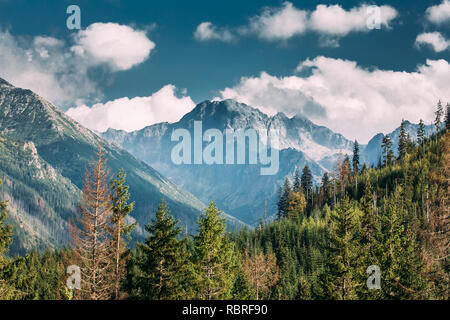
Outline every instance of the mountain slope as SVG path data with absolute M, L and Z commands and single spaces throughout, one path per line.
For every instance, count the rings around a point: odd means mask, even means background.
M 281 112 L 271 117 L 252 107 L 232 100 L 206 101 L 199 104 L 176 123 L 158 123 L 133 132 L 110 129 L 100 135 L 119 145 L 149 164 L 203 201 L 214 198 L 222 208 L 234 216 L 248 223 L 256 223 L 265 213 L 265 200 L 268 200 L 268 215 L 276 213 L 277 187 L 281 185 L 285 176 L 293 176 L 296 169 L 302 170 L 307 163 L 311 169 L 315 182 L 319 183 L 324 172 L 333 170 L 340 155 L 352 154 L 353 142 L 323 126 L 319 126 L 299 115 L 289 118 Z M 260 165 L 175 165 L 171 159 L 171 150 L 179 142 L 172 142 L 170 138 L 173 131 L 177 129 L 187 129 L 193 137 L 194 121 L 202 121 L 203 132 L 208 129 L 217 129 L 222 132 L 227 129 L 253 129 L 264 132 L 273 129 L 279 129 L 280 145 L 280 168 L 277 174 L 270 176 L 260 176 Z M 381 148 L 381 141 L 384 135 L 379 133 L 368 144 L 360 146 L 362 162 L 366 161 L 369 165 L 377 163 Z M 405 128 L 412 138 L 416 136 L 417 125 L 407 122 Z M 397 149 L 399 129 L 392 132 L 393 148 Z M 428 126 L 426 132 L 431 133 Z M 204 142 L 203 147 L 208 144 Z
M 160 123 L 129 133 L 119 130 L 110 129 L 101 135 L 108 140 L 118 144 L 168 177 L 203 201 L 213 198 L 218 202 L 219 206 L 234 216 L 248 223 L 256 223 L 264 214 L 266 199 L 268 203 L 268 215 L 272 214 L 276 211 L 277 185 L 281 184 L 285 176 L 292 175 L 296 169 L 302 170 L 305 165 L 309 165 L 317 182 L 323 173 L 333 167 L 319 163 L 321 159 L 328 158 L 331 164 L 337 158 L 339 153 L 351 153 L 352 142 L 324 127 L 316 125 L 307 119 L 299 116 L 289 118 L 281 113 L 271 117 L 252 107 L 232 100 L 223 101 L 206 101 L 199 104 L 176 123 Z M 178 142 L 171 142 L 171 133 L 177 129 L 187 129 L 193 137 L 194 121 L 202 121 L 203 132 L 209 129 L 217 129 L 222 132 L 227 129 L 253 129 L 264 132 L 273 129 L 278 129 L 280 134 L 280 167 L 278 173 L 272 176 L 260 176 L 260 165 L 174 165 L 171 159 L 171 150 Z
M 20 215 L 37 219 L 30 225 L 45 224 L 34 238 L 43 238 L 39 242 L 63 243 L 67 242 L 67 218 L 73 214 L 74 204 L 78 201 L 85 169 L 89 160 L 93 158 L 101 142 L 108 158 L 108 166 L 114 175 L 121 168 L 125 169 L 132 199 L 137 202 L 132 216 L 138 223 L 135 236 L 142 236 L 144 224 L 150 221 L 161 199 L 165 198 L 174 216 L 190 229 L 194 228 L 198 214 L 204 207 L 202 202 L 167 179 L 151 167 L 115 145 L 109 143 L 71 119 L 47 101 L 30 91 L 14 87 L 5 81 L 0 79 L 0 133 L 3 140 L 1 146 L 4 150 L 0 167 L 7 186 L 9 180 L 14 187 L 3 189 L 11 203 L 17 203 L 17 214 L 10 216 L 15 220 Z M 22 238 L 16 248 L 27 248 L 31 246 L 32 241 Z M 44 217 L 45 211 L 55 216 L 55 221 L 47 221 Z M 42 203 L 42 210 L 35 210 L 33 202 Z M 232 223 L 240 224 L 238 220 L 228 217 Z M 50 188 L 46 194 L 44 186 Z M 55 228 L 56 222 L 62 227 Z M 25 199 L 20 197 L 27 192 Z M 68 191 L 61 193 L 61 188 Z M 66 203 L 62 206 L 58 206 L 62 202 Z M 52 175 L 55 179 L 49 180 Z

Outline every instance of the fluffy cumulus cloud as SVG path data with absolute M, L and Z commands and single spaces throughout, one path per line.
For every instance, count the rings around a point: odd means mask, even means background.
M 128 26 L 114 23 L 93 23 L 84 30 L 79 31 L 75 37 L 76 44 L 71 49 L 77 54 L 85 57 L 95 63 L 106 63 L 114 70 L 126 70 L 131 68 L 136 65 L 141 63 L 149 57 L 151 51 L 155 46 L 154 42 L 148 39 L 144 31 L 136 30 Z
M 446 50 L 450 48 L 450 41 L 446 39 L 445 38 L 441 33 L 437 32 L 433 32 L 429 33 L 423 33 L 417 36 L 416 41 L 416 46 L 421 47 L 419 46 L 425 45 L 429 46 L 436 52 L 441 52 Z
M 99 103 L 95 104 L 91 107 L 84 105 L 74 108 L 68 109 L 67 114 L 85 126 L 99 132 L 103 132 L 110 128 L 121 129 L 127 131 L 137 130 L 152 124 L 165 121 L 172 122 L 179 120 L 184 114 L 192 110 L 195 105 L 189 96 L 176 96 L 176 88 L 172 85 L 167 85 L 148 97 L 137 97 L 130 99 L 126 97 L 103 103 Z
M 241 33 L 254 33 L 258 35 L 258 37 L 267 40 L 284 40 L 301 33 L 305 32 L 307 27 L 307 11 L 296 9 L 290 2 L 286 2 L 279 8 L 264 8 L 260 15 L 250 18 L 249 26 L 241 28 Z
M 439 24 L 443 23 L 448 22 L 450 21 L 450 0 L 444 0 L 441 4 L 429 7 L 426 11 L 426 17 L 428 21 L 435 24 Z
M 298 65 L 297 70 L 306 76 L 295 74 L 285 77 L 278 77 L 262 72 L 259 76 L 243 78 L 233 87 L 224 89 L 217 99 L 231 98 L 259 108 L 264 112 L 272 115 L 281 111 L 290 116 L 297 114 L 305 115 L 312 120 L 346 136 L 351 139 L 357 138 L 360 142 L 365 143 L 377 132 L 388 132 L 399 126 L 399 121 L 403 118 L 416 122 L 421 118 L 428 122 L 433 119 L 434 107 L 438 100 L 450 101 L 450 65 L 446 60 L 427 60 L 426 64 L 419 66 L 415 72 L 406 72 L 361 68 L 356 62 L 319 56 L 312 60 L 305 60 Z
M 101 65 L 106 65 L 109 72 L 129 69 L 147 59 L 155 44 L 148 39 L 143 31 L 135 30 L 130 27 L 112 23 L 95 23 L 85 29 L 77 32 L 70 43 L 49 36 L 37 36 L 31 39 L 13 35 L 7 31 L 0 31 L 0 77 L 4 78 L 15 86 L 30 89 L 59 106 L 80 105 L 87 100 L 97 99 L 102 96 L 97 84 L 89 76 L 89 68 Z
M 322 37 L 321 45 L 335 47 L 339 45 L 337 38 L 345 36 L 352 32 L 367 32 L 375 28 L 389 27 L 391 22 L 397 17 L 398 13 L 393 7 L 385 5 L 381 6 L 370 6 L 365 4 L 348 10 L 343 9 L 340 5 L 318 5 L 313 11 L 309 11 L 296 8 L 291 2 L 285 2 L 279 7 L 267 7 L 263 8 L 261 14 L 251 17 L 247 25 L 237 27 L 233 29 L 229 28 L 223 28 L 221 32 L 226 32 L 233 37 L 249 35 L 256 35 L 261 39 L 268 41 L 273 41 L 286 40 L 295 36 L 310 32 L 318 33 Z M 205 34 L 214 35 L 213 25 L 209 22 L 204 22 L 197 27 L 195 34 L 197 34 L 201 26 L 205 30 Z M 196 39 L 203 40 L 216 39 L 217 37 L 210 36 Z
M 202 22 L 202 23 L 198 25 L 195 32 L 194 33 L 194 38 L 200 41 L 214 40 L 225 41 L 223 42 L 228 42 L 232 41 L 234 37 L 230 31 L 226 29 L 220 29 L 212 24 L 211 22 Z
M 364 4 L 358 7 L 353 8 L 348 11 L 344 9 L 339 5 L 318 5 L 315 10 L 311 13 L 310 22 L 310 28 L 313 30 L 323 34 L 335 36 L 345 36 L 351 32 L 367 32 L 374 28 L 389 27 L 390 22 L 397 16 L 397 12 L 394 8 L 385 5 L 381 6 L 369 6 Z

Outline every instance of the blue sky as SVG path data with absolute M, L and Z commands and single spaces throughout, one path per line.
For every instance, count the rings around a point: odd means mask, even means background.
M 372 2 L 350 1 L 197 1 L 48 1 L 0 0 L 0 76 L 18 86 L 28 87 L 56 104 L 65 111 L 72 108 L 70 115 L 91 128 L 101 131 L 110 126 L 130 131 L 160 121 L 174 121 L 195 104 L 207 99 L 232 98 L 248 103 L 270 114 L 281 111 L 289 115 L 302 114 L 347 136 L 365 141 L 376 132 L 392 130 L 403 115 L 411 121 L 431 121 L 433 105 L 440 99 L 449 99 L 450 87 L 440 84 L 440 78 L 449 75 L 448 64 L 450 56 L 450 24 L 447 16 L 447 1 L 378 1 Z M 120 26 L 129 26 L 128 30 L 122 29 L 124 36 L 137 36 L 116 57 L 95 55 L 94 23 L 99 32 L 112 32 Z M 358 19 L 365 14 L 367 5 L 375 5 L 392 11 L 381 10 L 381 29 L 366 30 Z M 81 8 L 81 31 L 66 28 L 66 7 L 73 3 Z M 194 35 L 200 24 L 209 21 L 209 38 Z M 134 110 L 138 119 L 122 125 L 119 120 Z M 370 126 L 362 121 L 360 128 L 355 121 L 365 115 L 371 116 Z M 348 73 L 349 83 L 345 84 L 346 76 L 335 76 L 333 67 Z M 353 92 L 343 92 L 360 83 L 365 85 Z M 75 47 L 84 49 L 84 59 L 75 51 Z M 19 55 L 28 56 L 26 62 L 17 61 Z M 406 89 L 403 94 L 397 94 L 396 86 Z M 408 108 L 408 102 L 405 96 L 416 104 Z M 88 111 L 97 102 L 97 112 Z M 423 88 L 424 94 L 418 91 L 415 85 Z M 330 89 L 321 91 L 322 84 Z M 126 51 L 135 52 L 130 58 Z M 150 98 L 137 101 L 136 97 Z M 110 22 L 109 28 L 100 28 Z M 314 24 L 314 12 L 318 19 Z M 58 39 L 51 43 L 47 39 Z M 419 34 L 425 35 L 418 41 Z

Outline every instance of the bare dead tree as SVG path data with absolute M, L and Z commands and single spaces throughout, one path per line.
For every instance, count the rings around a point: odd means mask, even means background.
M 102 300 L 110 298 L 111 294 L 111 285 L 113 282 L 111 278 L 110 266 L 112 260 L 111 239 L 109 230 L 110 218 L 112 212 L 110 188 L 110 178 L 109 171 L 106 167 L 107 160 L 101 144 L 96 155 L 98 157 L 90 162 L 86 171 L 81 200 L 79 206 L 79 212 L 76 223 L 71 222 L 71 244 L 74 254 L 74 258 L 75 264 L 78 264 L 81 270 L 81 288 L 76 297 L 81 299 L 96 300 Z

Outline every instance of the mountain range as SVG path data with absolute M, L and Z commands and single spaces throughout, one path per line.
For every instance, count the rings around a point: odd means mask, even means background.
M 175 123 L 158 123 L 133 132 L 111 129 L 103 133 L 95 133 L 73 120 L 48 101 L 29 90 L 17 88 L 0 78 L 0 177 L 3 183 L 0 189 L 1 199 L 8 199 L 9 220 L 15 231 L 11 252 L 18 253 L 34 248 L 57 247 L 68 243 L 68 222 L 74 215 L 81 193 L 85 170 L 89 161 L 94 158 L 100 144 L 104 147 L 112 175 L 122 168 L 126 171 L 132 200 L 137 203 L 129 221 L 138 222 L 132 238 L 139 240 L 145 235 L 143 226 L 150 221 L 161 199 L 166 199 L 173 214 L 189 232 L 195 231 L 197 217 L 207 202 L 214 199 L 222 210 L 230 228 L 239 228 L 255 224 L 262 218 L 271 218 L 275 215 L 278 189 L 286 176 L 292 177 L 296 169 L 301 171 L 305 165 L 310 166 L 315 182 L 319 183 L 323 173 L 332 170 L 340 156 L 352 153 L 353 142 L 323 126 L 319 126 L 302 116 L 288 117 L 281 112 L 271 117 L 245 104 L 231 100 L 202 102 Z M 260 175 L 260 165 L 245 164 L 237 165 L 216 165 L 174 164 L 171 158 L 171 150 L 178 142 L 171 141 L 172 132 L 177 129 L 187 129 L 192 135 L 195 121 L 202 121 L 203 131 L 210 129 L 254 129 L 262 132 L 276 129 L 280 132 L 279 149 L 279 171 L 273 175 Z M 361 158 L 369 165 L 376 164 L 380 156 L 382 134 L 377 134 L 367 144 L 361 146 Z M 406 121 L 406 129 L 412 138 L 416 137 L 417 125 Z M 398 128 L 390 134 L 396 150 L 399 132 Z M 432 132 L 432 126 L 426 126 L 427 135 Z
M 8 199 L 9 222 L 14 226 L 15 234 L 11 250 L 13 253 L 22 252 L 31 248 L 39 248 L 60 246 L 68 243 L 68 221 L 74 214 L 81 192 L 85 170 L 89 161 L 95 157 L 95 153 L 101 143 L 108 159 L 107 165 L 112 174 L 116 174 L 121 168 L 125 170 L 132 200 L 137 204 L 130 220 L 138 222 L 133 238 L 138 239 L 144 235 L 143 226 L 151 220 L 162 197 L 166 200 L 174 216 L 181 220 L 183 227 L 194 230 L 198 215 L 205 206 L 201 201 L 172 182 L 150 166 L 114 144 L 108 142 L 70 118 L 48 101 L 29 90 L 17 88 L 0 78 L 0 177 L 3 182 L 0 192 L 3 199 Z M 226 214 L 229 225 L 239 227 L 245 224 Z
M 319 183 L 324 172 L 333 170 L 339 157 L 346 154 L 352 155 L 353 142 L 323 126 L 316 125 L 306 118 L 298 115 L 290 118 L 281 112 L 271 117 L 251 106 L 231 100 L 205 101 L 201 103 L 175 123 L 158 123 L 133 132 L 111 129 L 101 134 L 104 138 L 122 147 L 157 170 L 204 202 L 215 199 L 220 207 L 240 220 L 253 225 L 266 215 L 273 217 L 276 211 L 277 191 L 286 176 L 292 177 L 297 169 L 301 172 L 304 166 L 308 165 L 312 172 L 315 182 Z M 179 129 L 186 129 L 194 136 L 194 121 L 202 121 L 203 132 L 209 129 L 217 129 L 222 132 L 227 129 L 252 129 L 268 133 L 270 129 L 279 129 L 279 169 L 277 174 L 264 176 L 260 175 L 260 165 L 243 164 L 239 165 L 215 164 L 209 165 L 187 164 L 175 165 L 171 158 L 171 150 L 179 142 L 170 140 L 173 131 Z M 385 135 L 377 134 L 365 145 L 360 145 L 361 160 L 370 166 L 377 163 L 381 153 L 381 141 Z M 405 120 L 405 128 L 412 138 L 416 137 L 417 125 Z M 393 148 L 397 149 L 399 130 L 398 128 L 390 134 L 393 141 Z M 431 126 L 426 126 L 427 135 L 432 131 Z

